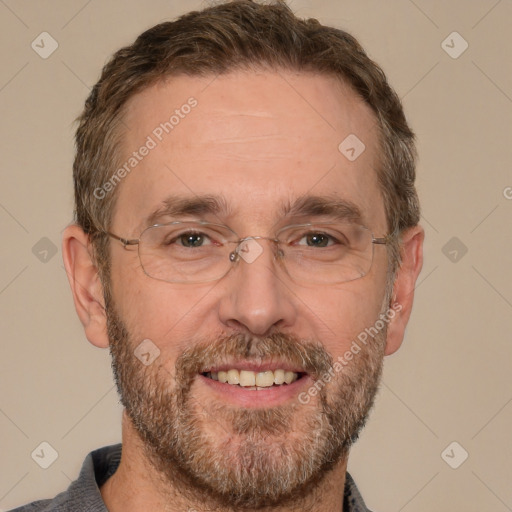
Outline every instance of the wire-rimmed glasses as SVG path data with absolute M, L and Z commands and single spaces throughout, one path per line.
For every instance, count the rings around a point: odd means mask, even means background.
M 354 280 L 365 276 L 371 268 L 375 244 L 387 244 L 389 235 L 378 239 L 364 226 L 351 222 L 324 222 L 288 225 L 277 231 L 274 237 L 252 236 L 241 238 L 228 226 L 200 221 L 175 221 L 163 224 L 156 224 L 145 228 L 138 239 L 127 239 L 110 232 L 105 233 L 122 243 L 124 247 L 138 244 L 138 252 L 142 268 L 149 277 L 172 283 L 204 283 L 218 280 L 225 276 L 238 261 L 243 260 L 248 263 L 255 261 L 266 248 L 260 241 L 267 240 L 273 247 L 273 257 L 285 270 L 292 280 L 298 283 L 319 284 L 337 284 Z

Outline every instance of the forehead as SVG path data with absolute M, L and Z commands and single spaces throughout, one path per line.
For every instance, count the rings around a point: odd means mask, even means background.
M 308 196 L 338 198 L 354 204 L 361 210 L 365 223 L 381 230 L 385 228 L 385 219 L 381 195 L 378 188 L 376 171 L 378 164 L 378 130 L 373 112 L 350 88 L 333 77 L 283 71 L 238 71 L 218 76 L 197 77 L 183 76 L 171 77 L 146 89 L 128 101 L 123 121 L 126 129 L 122 150 L 123 164 L 131 160 L 134 165 L 118 185 L 118 195 L 113 225 L 135 233 L 156 209 L 169 201 L 169 197 L 196 198 L 206 196 L 219 198 L 226 207 L 221 220 L 274 224 L 285 205 Z

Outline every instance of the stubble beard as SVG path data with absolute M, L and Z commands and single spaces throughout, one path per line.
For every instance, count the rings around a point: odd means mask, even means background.
M 211 503 L 212 507 L 230 510 L 239 509 L 256 509 L 305 503 L 333 468 L 347 457 L 350 447 L 358 437 L 372 407 L 381 376 L 386 334 L 385 329 L 368 342 L 334 378 L 319 389 L 316 399 L 305 405 L 296 400 L 286 405 L 260 409 L 238 408 L 211 400 L 204 404 L 194 396 L 200 369 L 229 357 L 267 360 L 279 357 L 300 365 L 311 375 L 320 380 L 332 366 L 333 360 L 321 345 L 284 334 L 275 334 L 261 339 L 237 334 L 196 343 L 178 357 L 171 374 L 161 356 L 151 366 L 144 366 L 133 354 L 138 342 L 133 340 L 111 301 L 106 307 L 113 371 L 120 397 L 133 426 L 143 444 L 146 458 L 159 475 L 162 488 L 173 488 L 192 503 Z

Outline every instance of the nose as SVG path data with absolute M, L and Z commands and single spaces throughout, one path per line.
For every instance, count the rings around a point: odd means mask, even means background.
M 223 279 L 223 295 L 220 301 L 219 310 L 220 321 L 225 325 L 233 329 L 247 331 L 252 334 L 260 336 L 267 335 L 273 331 L 293 324 L 296 317 L 296 308 L 293 295 L 278 262 L 274 261 L 275 248 L 272 242 L 267 240 L 258 240 L 250 238 L 244 241 L 238 249 L 238 259 L 233 256 L 229 259 L 237 259 L 232 269 Z

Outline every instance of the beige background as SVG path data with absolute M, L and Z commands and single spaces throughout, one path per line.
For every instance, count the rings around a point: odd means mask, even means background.
M 426 233 L 425 262 L 417 290 L 415 307 L 402 350 L 387 359 L 382 387 L 370 421 L 352 455 L 349 466 L 370 508 L 377 512 L 510 511 L 512 507 L 512 386 L 510 369 L 512 360 L 512 228 L 512 170 L 512 95 L 511 50 L 512 2 L 508 0 L 397 0 L 382 2 L 375 0 L 295 0 L 290 3 L 299 15 L 314 17 L 352 32 L 384 69 L 403 100 L 408 117 L 419 138 L 418 184 Z M 120 410 L 112 381 L 108 353 L 88 345 L 75 314 L 61 260 L 60 233 L 72 216 L 73 122 L 108 56 L 149 26 L 206 3 L 198 1 L 127 1 L 1 0 L 0 5 L 0 36 L 2 43 L 2 66 L 0 71 L 1 153 L 0 222 L 2 233 L 0 283 L 1 336 L 0 379 L 0 507 L 4 510 L 37 498 L 52 497 L 76 477 L 84 457 L 90 450 L 120 440 Z M 36 465 L 30 454 L 45 440 L 59 453 L 56 462 L 45 470 Z M 30 45 L 43 30 L 51 34 L 60 46 L 48 59 L 42 59 Z M 470 454 L 458 469 L 452 469 L 440 455 L 455 440 Z M 455 60 L 440 45 L 455 30 L 470 44 L 467 50 Z M 447 460 L 458 462 L 462 449 L 456 447 Z M 452 38 L 446 42 L 457 52 L 462 41 Z M 460 247 L 444 246 L 455 236 Z M 53 256 L 51 246 L 44 236 L 59 249 Z

